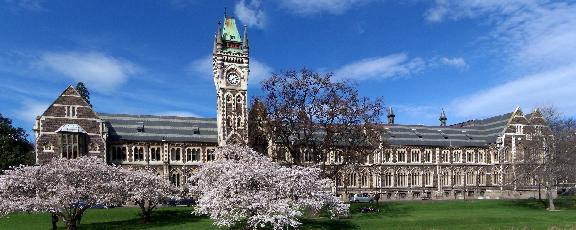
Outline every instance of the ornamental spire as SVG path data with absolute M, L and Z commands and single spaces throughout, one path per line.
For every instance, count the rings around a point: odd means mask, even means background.
M 446 123 L 447 119 L 444 109 L 442 109 L 441 115 L 439 119 L 441 123 L 440 126 L 442 127 L 446 127 Z
M 389 124 L 393 125 L 394 123 L 395 115 L 393 111 L 392 107 L 389 107 L 388 112 L 388 116 L 387 114 L 388 120 L 388 124 Z
M 244 25 L 244 30 L 243 45 L 243 49 L 246 51 L 248 51 L 248 36 L 247 25 Z

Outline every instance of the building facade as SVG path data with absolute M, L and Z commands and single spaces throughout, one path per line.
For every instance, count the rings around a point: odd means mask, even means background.
M 213 75 L 217 100 L 217 118 L 207 118 L 98 113 L 93 110 L 72 86 L 66 88 L 43 114 L 37 117 L 34 129 L 36 140 L 36 160 L 39 165 L 54 157 L 74 158 L 85 155 L 101 157 L 110 163 L 135 167 L 149 166 L 176 185 L 181 185 L 201 164 L 215 159 L 214 153 L 217 146 L 229 144 L 247 144 L 248 130 L 247 86 L 249 74 L 249 51 L 246 27 L 241 37 L 233 17 L 225 16 L 223 25 L 219 23 L 214 39 L 213 62 Z M 378 193 L 385 199 L 417 199 L 424 198 L 448 199 L 469 197 L 482 198 L 495 198 L 533 195 L 534 187 L 517 187 L 507 181 L 513 180 L 513 166 L 518 143 L 547 126 L 538 109 L 527 116 L 518 108 L 510 113 L 481 120 L 475 120 L 448 126 L 446 115 L 442 112 L 439 126 L 401 125 L 394 124 L 395 115 L 390 108 L 384 139 L 387 144 L 369 157 L 359 170 L 341 176 L 347 180 L 338 180 L 337 187 L 356 193 Z M 332 156 L 327 164 L 338 164 L 338 156 Z

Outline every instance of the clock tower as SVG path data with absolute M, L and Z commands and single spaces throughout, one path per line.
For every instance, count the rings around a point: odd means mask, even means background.
M 214 39 L 213 62 L 213 68 L 214 80 L 217 96 L 217 114 L 218 146 L 229 144 L 247 144 L 248 140 L 247 107 L 247 89 L 249 70 L 249 57 L 247 31 L 246 26 L 244 26 L 244 35 L 242 38 L 238 31 L 234 17 L 225 15 L 223 25 L 219 22 L 217 31 Z

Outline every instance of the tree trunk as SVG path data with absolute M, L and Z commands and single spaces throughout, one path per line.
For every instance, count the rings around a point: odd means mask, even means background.
M 142 214 L 144 214 L 144 220 L 146 223 L 150 222 L 151 218 L 151 211 L 149 210 L 147 211 L 146 211 Z
M 541 194 L 541 183 L 538 183 L 538 197 L 539 201 L 542 201 Z
M 554 211 L 555 209 L 553 193 L 553 191 L 550 187 L 548 190 L 548 201 L 549 205 L 548 210 L 550 211 Z
M 77 221 L 74 217 L 74 219 L 69 220 L 65 222 L 66 224 L 66 226 L 67 230 L 76 230 L 77 228 Z

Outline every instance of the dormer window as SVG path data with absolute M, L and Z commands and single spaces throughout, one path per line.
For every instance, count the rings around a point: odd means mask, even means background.
M 137 131 L 138 132 L 140 133 L 145 131 L 144 126 L 144 122 L 138 122 Z

